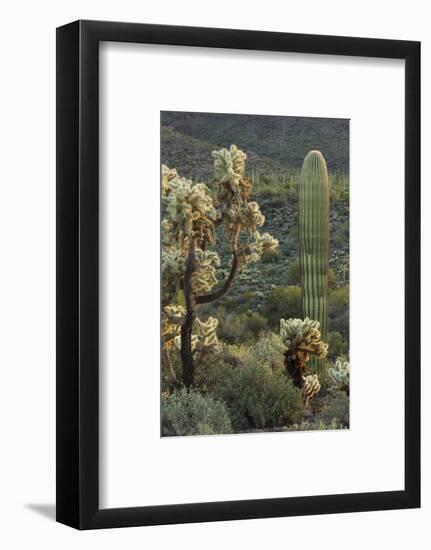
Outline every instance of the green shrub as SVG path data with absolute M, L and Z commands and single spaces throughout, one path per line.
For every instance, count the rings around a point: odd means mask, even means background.
M 345 248 L 349 246 L 349 221 L 345 219 L 340 225 L 334 236 L 334 242 L 337 248 Z
M 300 391 L 293 386 L 282 370 L 273 369 L 267 364 L 252 360 L 249 355 L 245 354 L 246 361 L 236 367 L 224 363 L 217 366 L 217 381 L 214 388 L 214 395 L 225 402 L 228 407 L 234 431 L 246 431 L 250 429 L 265 429 L 275 427 L 280 427 L 293 422 L 301 417 L 303 413 L 303 404 Z
M 343 391 L 337 391 L 329 396 L 327 403 L 318 414 L 318 420 L 326 424 L 334 422 L 348 428 L 349 426 L 349 396 Z
M 326 423 L 320 420 L 312 422 L 313 421 L 302 421 L 304 422 L 294 424 L 288 427 L 287 431 L 320 431 L 329 430 L 346 429 L 346 426 L 340 423 L 335 420 L 330 420 L 332 421 Z
M 238 343 L 247 341 L 256 337 L 263 331 L 266 331 L 268 322 L 266 318 L 257 312 L 248 312 L 246 313 L 231 313 L 225 314 L 223 318 L 219 318 L 219 324 L 218 331 L 219 337 L 229 343 Z
M 335 331 L 341 333 L 346 341 L 349 337 L 349 286 L 345 285 L 334 289 L 330 292 L 328 300 L 329 305 L 328 308 L 328 322 L 330 331 Z
M 303 318 L 302 305 L 302 289 L 298 286 L 279 286 L 273 288 L 268 295 L 263 311 L 271 326 L 277 327 L 281 318 Z
M 269 332 L 260 336 L 251 352 L 257 361 L 264 362 L 274 369 L 285 369 L 284 358 L 285 346 L 279 334 Z
M 282 257 L 278 251 L 272 252 L 273 251 L 269 252 L 265 252 L 262 256 L 260 261 L 264 264 L 275 264 L 279 263 L 282 259 Z
M 327 340 L 329 345 L 328 352 L 328 359 L 334 361 L 338 356 L 347 354 L 349 350 L 348 347 L 348 343 L 340 332 L 336 331 L 333 331 L 328 334 Z
M 254 337 L 258 335 L 267 329 L 267 325 L 268 323 L 266 318 L 260 314 L 256 312 L 251 312 L 246 315 L 244 320 L 245 324 L 246 330 L 250 332 L 251 336 Z
M 209 396 L 204 396 L 193 390 L 187 390 L 183 388 L 172 393 L 166 396 L 162 396 L 161 409 L 161 428 L 162 436 L 210 435 L 211 434 L 225 434 L 232 433 L 232 428 L 230 419 L 225 404 Z
M 335 310 L 339 310 L 344 308 L 344 307 L 348 306 L 349 302 L 349 286 L 348 285 L 344 286 L 341 286 L 333 290 L 330 294 L 329 299 L 329 303 L 331 307 Z
M 287 271 L 287 280 L 289 284 L 290 285 L 294 285 L 301 286 L 301 269 L 300 260 L 299 258 L 295 258 L 289 265 Z

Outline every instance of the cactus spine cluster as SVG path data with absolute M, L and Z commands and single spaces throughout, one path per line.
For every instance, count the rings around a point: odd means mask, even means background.
M 311 399 L 320 392 L 321 386 L 318 378 L 316 374 L 312 375 L 304 376 L 304 384 L 302 389 L 302 393 L 305 406 L 308 406 Z
M 328 275 L 329 221 L 329 181 L 327 168 L 325 160 L 321 152 L 313 150 L 308 153 L 304 160 L 302 168 L 299 195 L 299 219 L 300 253 L 303 295 L 303 308 L 304 316 L 319 321 L 320 325 L 320 332 L 323 339 L 327 337 L 327 297 Z
M 280 320 L 280 336 L 285 349 L 284 355 L 286 371 L 295 386 L 301 388 L 305 405 L 308 406 L 310 399 L 319 393 L 321 386 L 318 378 L 316 374 L 310 375 L 305 375 L 306 367 L 312 357 L 322 359 L 326 357 L 328 348 L 328 344 L 322 341 L 318 321 L 307 318 L 305 320 L 297 319 Z
M 348 361 L 343 360 L 343 358 L 337 358 L 334 366 L 328 369 L 328 373 L 331 381 L 334 387 L 339 390 L 342 390 L 349 394 L 349 372 L 350 370 Z

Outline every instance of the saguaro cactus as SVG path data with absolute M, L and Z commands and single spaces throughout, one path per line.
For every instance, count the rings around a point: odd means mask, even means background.
M 325 160 L 320 151 L 313 150 L 308 153 L 304 160 L 302 168 L 299 195 L 299 220 L 300 250 L 303 296 L 303 308 L 304 316 L 319 321 L 322 339 L 326 339 L 327 333 L 327 297 L 328 275 L 329 221 L 329 181 L 327 168 Z

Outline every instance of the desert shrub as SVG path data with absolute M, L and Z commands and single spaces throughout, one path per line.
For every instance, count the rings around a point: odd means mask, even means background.
M 320 420 L 316 421 L 311 421 L 307 420 L 302 422 L 293 424 L 288 427 L 286 431 L 322 431 L 327 430 L 346 429 L 346 426 L 341 423 L 337 422 L 336 420 L 332 420 L 326 423 Z
M 330 306 L 336 309 L 341 309 L 349 305 L 349 286 L 347 285 L 345 286 L 341 286 L 335 289 L 330 293 L 329 300 Z
M 264 264 L 275 264 L 279 263 L 282 259 L 282 258 L 281 254 L 277 251 L 278 252 L 265 252 L 262 256 L 260 261 Z
M 349 396 L 343 391 L 336 391 L 327 398 L 326 404 L 316 416 L 318 420 L 326 424 L 334 422 L 348 428 L 349 426 Z
M 285 347 L 279 334 L 269 332 L 260 336 L 255 345 L 251 351 L 256 360 L 265 362 L 273 369 L 285 369 L 284 358 Z
M 289 265 L 287 271 L 287 278 L 289 285 L 294 285 L 301 286 L 301 269 L 300 260 L 299 258 L 295 258 Z
M 266 302 L 263 308 L 263 313 L 271 326 L 278 326 L 280 319 L 297 318 L 302 318 L 302 289 L 298 286 L 279 286 L 273 288 L 268 295 Z
M 257 312 L 248 312 L 246 313 L 229 313 L 225 314 L 224 318 L 220 320 L 218 331 L 219 337 L 229 343 L 244 342 L 254 338 L 267 329 L 267 319 Z
M 328 324 L 330 331 L 341 333 L 346 341 L 349 337 L 349 286 L 345 285 L 334 289 L 329 293 L 328 302 Z
M 262 362 L 266 363 L 273 368 L 284 368 L 284 357 L 285 347 L 279 334 L 271 332 L 267 332 L 261 334 L 252 345 L 244 343 L 236 344 L 223 344 L 219 356 L 220 361 L 234 367 L 237 367 L 250 364 L 257 362 Z
M 334 242 L 337 248 L 345 248 L 349 246 L 349 224 L 348 220 L 344 220 L 340 225 L 334 236 Z
M 226 407 L 222 402 L 217 400 L 210 396 L 204 396 L 194 390 L 187 390 L 184 388 L 176 391 L 170 394 L 162 396 L 161 409 L 161 426 L 162 436 L 208 435 L 213 434 L 225 434 L 232 433 L 232 428 L 230 419 Z
M 303 411 L 303 404 L 300 391 L 293 386 L 282 370 L 273 369 L 267 364 L 248 358 L 235 368 L 226 363 L 220 364 L 217 369 L 217 381 L 214 388 L 214 395 L 225 402 L 228 407 L 234 431 L 245 431 L 251 429 L 264 429 L 286 425 L 302 417 Z
M 259 292 L 247 290 L 247 291 L 242 292 L 238 295 L 228 295 L 221 300 L 222 306 L 218 306 L 217 309 L 221 307 L 227 311 L 227 312 L 244 313 L 249 309 L 256 308 L 260 300 Z
M 348 343 L 340 332 L 336 331 L 328 332 L 327 340 L 329 345 L 328 352 L 328 359 L 334 361 L 338 356 L 347 354 L 349 350 L 348 347 Z
M 328 280 L 328 289 L 330 290 L 334 288 L 336 283 L 336 278 L 334 270 L 332 268 L 328 268 L 328 274 L 327 272 Z
M 246 315 L 244 320 L 247 331 L 249 331 L 252 336 L 253 337 L 257 336 L 267 328 L 268 321 L 264 316 L 256 312 L 251 312 Z
M 330 174 L 330 193 L 331 203 L 334 204 L 341 202 L 348 203 L 349 199 L 349 190 L 348 177 L 343 174 L 335 172 Z

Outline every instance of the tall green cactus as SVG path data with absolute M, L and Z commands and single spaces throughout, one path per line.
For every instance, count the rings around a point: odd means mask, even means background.
M 313 150 L 306 155 L 302 168 L 299 195 L 299 217 L 300 251 L 303 295 L 303 309 L 304 317 L 319 321 L 322 339 L 326 339 L 327 333 L 327 304 L 329 229 L 329 181 L 327 168 L 325 160 L 320 151 Z

